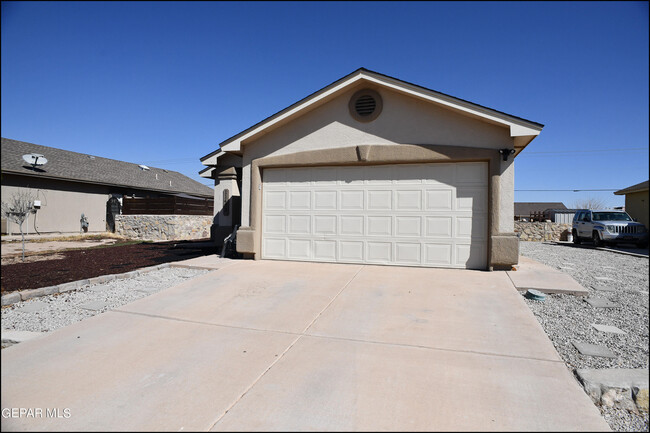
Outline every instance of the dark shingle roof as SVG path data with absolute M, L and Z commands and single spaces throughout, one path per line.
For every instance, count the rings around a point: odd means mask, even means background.
M 645 181 L 638 184 L 614 192 L 615 195 L 623 195 L 636 192 L 647 191 L 649 188 L 649 181 Z
M 515 216 L 529 216 L 533 212 L 543 212 L 548 209 L 559 210 L 563 210 L 567 209 L 563 203 L 559 202 L 514 202 L 514 212 Z
M 138 164 L 121 161 L 44 146 L 5 138 L 1 138 L 1 169 L 3 173 L 19 174 L 38 177 L 97 184 L 111 185 L 150 191 L 175 194 L 182 193 L 203 197 L 213 197 L 212 189 L 178 172 L 152 167 L 148 170 L 142 170 Z M 41 167 L 41 171 L 35 170 L 23 160 L 22 156 L 31 153 L 43 154 L 47 159 L 47 164 Z

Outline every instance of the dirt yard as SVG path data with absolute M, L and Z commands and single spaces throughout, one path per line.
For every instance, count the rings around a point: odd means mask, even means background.
M 2 257 L 1 290 L 3 294 L 14 291 L 44 287 L 110 274 L 129 272 L 140 268 L 217 253 L 216 249 L 184 248 L 174 248 L 175 245 L 191 246 L 208 240 L 204 239 L 199 241 L 178 241 L 154 243 L 139 242 L 135 243 L 129 243 L 119 242 L 112 245 L 105 245 L 91 248 L 67 251 L 53 251 L 40 254 L 31 254 L 22 262 L 20 256 Z

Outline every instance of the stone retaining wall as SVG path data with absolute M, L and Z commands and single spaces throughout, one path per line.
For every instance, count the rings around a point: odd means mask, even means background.
M 121 235 L 134 239 L 151 240 L 182 240 L 210 238 L 210 230 L 213 220 L 213 216 L 181 215 L 115 215 L 115 233 Z
M 515 233 L 519 234 L 522 241 L 567 241 L 567 234 L 571 232 L 572 225 L 570 224 L 547 222 L 527 222 L 515 221 Z

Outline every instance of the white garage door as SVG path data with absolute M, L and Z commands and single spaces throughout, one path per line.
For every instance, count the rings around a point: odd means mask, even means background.
M 264 169 L 263 181 L 262 258 L 307 261 L 485 269 L 487 265 L 487 163 L 442 163 L 438 164 L 418 164 L 367 166 Z

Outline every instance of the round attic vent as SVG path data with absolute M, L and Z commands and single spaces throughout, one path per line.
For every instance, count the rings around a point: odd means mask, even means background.
M 381 97 L 376 91 L 368 89 L 364 89 L 355 93 L 350 100 L 349 105 L 349 109 L 352 117 L 361 122 L 369 122 L 377 118 L 381 112 L 383 105 Z

